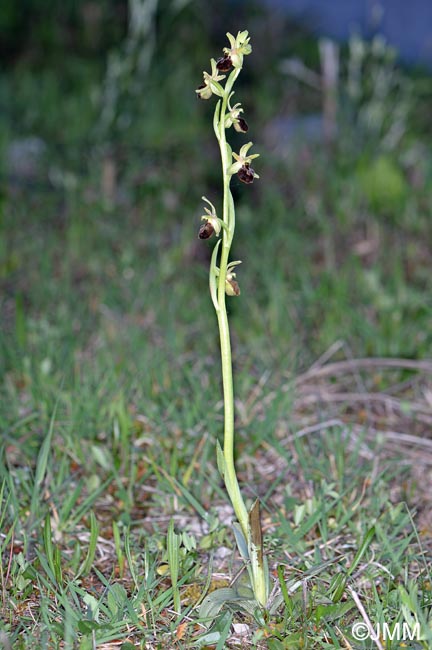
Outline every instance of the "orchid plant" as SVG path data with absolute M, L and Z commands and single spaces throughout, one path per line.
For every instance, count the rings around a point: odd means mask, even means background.
M 217 456 L 218 468 L 222 476 L 237 519 L 234 530 L 239 550 L 247 566 L 255 599 L 262 608 L 266 605 L 269 587 L 268 571 L 262 548 L 262 534 L 258 499 L 248 511 L 240 490 L 234 462 L 234 402 L 233 377 L 230 333 L 226 305 L 226 296 L 236 297 L 240 295 L 240 289 L 236 277 L 236 269 L 241 261 L 230 261 L 230 254 L 235 228 L 235 206 L 230 187 L 231 180 L 234 174 L 245 184 L 251 184 L 259 177 L 250 164 L 259 154 L 250 154 L 252 142 L 243 145 L 238 154 L 233 152 L 225 134 L 232 126 L 237 132 L 246 133 L 248 128 L 240 102 L 232 105 L 233 87 L 242 69 L 244 57 L 252 52 L 248 31 L 240 31 L 236 37 L 228 33 L 229 47 L 224 48 L 222 57 L 216 60 L 211 58 L 211 73 L 204 72 L 203 84 L 196 90 L 197 96 L 206 101 L 214 96 L 218 98 L 214 113 L 213 128 L 219 145 L 222 165 L 223 189 L 222 215 L 218 217 L 216 208 L 206 197 L 202 197 L 207 204 L 198 235 L 200 239 L 218 238 L 212 253 L 209 275 L 210 294 L 217 316 L 220 338 L 224 407 L 224 428 L 223 447 L 217 441 Z

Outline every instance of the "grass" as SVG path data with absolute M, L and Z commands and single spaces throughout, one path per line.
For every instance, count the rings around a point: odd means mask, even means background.
M 212 163 L 216 154 L 203 138 L 197 108 L 185 100 L 197 123 L 172 144 L 164 134 L 143 152 L 131 149 L 126 160 L 117 154 L 118 178 L 113 201 L 101 191 L 102 159 L 96 154 L 80 167 L 79 119 L 74 128 L 78 144 L 63 155 L 50 143 L 55 124 L 48 129 L 47 167 L 53 159 L 60 174 L 48 176 L 43 165 L 33 181 L 3 178 L 0 227 L 1 347 L 0 423 L 2 434 L 0 465 L 1 642 L 5 648 L 199 648 L 401 648 L 402 642 L 390 639 L 355 641 L 351 626 L 370 618 L 372 626 L 420 623 L 424 639 L 405 641 L 410 648 L 430 648 L 431 568 L 430 528 L 431 404 L 429 251 L 430 223 L 426 217 L 432 198 L 429 185 L 409 185 L 407 202 L 389 215 L 373 211 L 361 195 L 354 171 L 336 151 L 330 166 L 323 152 L 314 151 L 314 165 L 298 163 L 309 155 L 303 151 L 293 164 L 262 156 L 261 189 L 254 189 L 254 213 L 235 186 L 239 201 L 235 257 L 244 260 L 240 273 L 242 307 L 229 303 L 234 336 L 239 472 L 249 503 L 258 495 L 262 501 L 265 542 L 274 589 L 267 617 L 247 610 L 246 586 L 230 525 L 232 514 L 215 465 L 215 443 L 223 424 L 217 340 L 207 284 L 208 258 L 195 245 L 203 177 L 216 184 Z M 231 589 L 229 607 L 210 609 L 205 597 L 217 588 Z M 268 97 L 258 99 L 254 124 L 268 107 Z M 427 178 L 432 164 L 426 154 L 421 161 Z M 191 84 L 191 103 L 202 65 Z M 72 178 L 72 184 L 47 179 Z

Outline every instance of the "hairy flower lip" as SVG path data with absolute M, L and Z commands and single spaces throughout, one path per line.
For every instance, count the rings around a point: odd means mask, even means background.
M 197 93 L 197 98 L 203 100 L 208 99 L 212 96 L 212 92 L 210 88 L 205 84 L 201 84 L 195 92 Z
M 250 165 L 249 163 L 245 163 L 239 170 L 237 173 L 239 180 L 246 184 L 252 184 L 254 181 L 254 177 L 258 177 L 253 169 Z
M 231 58 L 226 52 L 223 57 L 218 58 L 216 62 L 216 68 L 220 71 L 224 72 L 228 72 L 233 66 L 233 64 Z
M 233 122 L 234 129 L 238 132 L 247 133 L 249 129 L 249 128 L 248 124 L 244 118 L 240 117 L 236 118 L 238 120 Z
M 207 220 L 200 226 L 198 235 L 199 239 L 208 239 L 214 235 L 215 231 L 215 230 L 212 224 L 209 220 Z
M 227 278 L 225 284 L 225 293 L 229 296 L 239 296 L 241 292 L 240 289 L 238 282 L 235 279 L 231 278 Z
M 227 271 L 225 283 L 225 293 L 230 296 L 239 296 L 241 292 L 240 293 L 240 288 L 238 283 L 235 278 L 236 278 L 236 274 L 233 269 L 242 262 L 238 260 L 239 261 L 234 261 L 229 263 L 227 267 Z

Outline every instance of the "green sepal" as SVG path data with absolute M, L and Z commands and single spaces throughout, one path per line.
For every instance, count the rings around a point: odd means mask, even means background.
M 218 270 L 216 265 L 218 249 L 222 240 L 219 240 L 214 247 L 212 254 L 209 273 L 209 284 L 212 301 L 217 313 L 219 310 L 219 306 L 217 298 L 217 280 Z
M 223 97 L 224 91 L 223 87 L 216 81 L 210 79 L 209 81 L 209 85 L 213 93 L 214 94 L 220 97 Z

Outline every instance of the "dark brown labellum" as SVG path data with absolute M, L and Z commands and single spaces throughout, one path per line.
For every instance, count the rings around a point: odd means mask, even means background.
M 238 282 L 234 279 L 227 279 L 227 282 L 230 288 L 228 292 L 229 295 L 234 296 L 239 296 L 241 292 L 240 289 Z
M 206 85 L 205 84 L 201 84 L 197 89 L 197 91 L 201 91 L 205 89 L 206 87 Z M 202 99 L 204 99 L 203 98 L 200 92 L 197 93 L 197 98 Z
M 205 221 L 200 227 L 198 237 L 201 239 L 207 239 L 211 237 L 214 233 L 214 228 L 212 224 L 208 221 Z
M 239 116 L 237 124 L 238 128 L 239 131 L 245 133 L 249 130 L 249 127 L 245 119 Z
M 220 71 L 224 72 L 228 72 L 231 68 L 232 66 L 232 62 L 231 57 L 227 54 L 220 58 L 216 61 L 216 68 Z
M 250 167 L 249 163 L 245 163 L 240 169 L 237 174 L 239 179 L 245 184 L 249 184 L 253 183 L 255 174 L 254 170 Z

